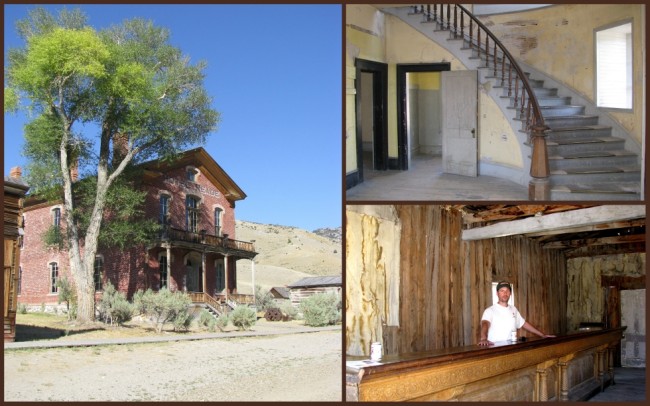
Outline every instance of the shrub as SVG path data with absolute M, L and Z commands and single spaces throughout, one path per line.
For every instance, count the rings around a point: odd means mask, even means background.
M 189 327 L 192 318 L 188 311 L 188 307 L 191 303 L 190 297 L 186 294 L 182 292 L 171 292 L 165 288 L 156 293 L 149 289 L 143 293 L 137 293 L 134 297 L 134 303 L 137 310 L 151 317 L 151 320 L 158 333 L 162 332 L 164 324 L 168 323 L 172 323 L 175 330 L 181 329 Z
M 66 278 L 62 278 L 57 281 L 58 293 L 58 305 L 65 301 L 68 315 L 68 321 L 76 317 L 77 302 L 76 293 L 74 287 L 70 281 Z
M 108 282 L 105 287 L 98 307 L 100 320 L 111 324 L 116 323 L 119 325 L 131 320 L 134 312 L 134 308 L 132 304 L 127 301 L 124 293 L 117 291 L 110 281 Z
M 255 304 L 259 312 L 260 311 L 264 311 L 271 307 L 276 307 L 274 302 L 273 297 L 269 291 L 263 292 L 261 286 L 257 285 L 255 289 Z
M 293 320 L 298 318 L 298 309 L 292 305 L 291 301 L 287 300 L 284 300 L 280 305 L 280 309 L 283 314 L 287 316 L 288 316 L 289 320 Z
M 199 326 L 202 327 L 206 328 L 211 331 L 214 331 L 215 323 L 216 325 L 216 320 L 212 314 L 207 310 L 205 309 L 201 311 L 198 322 Z
M 335 324 L 339 322 L 341 318 L 340 299 L 337 294 L 323 293 L 315 294 L 303 300 L 300 305 L 300 308 L 303 314 L 306 325 L 315 327 Z
M 216 327 L 220 329 L 219 330 L 223 332 L 225 328 L 228 324 L 230 320 L 227 314 L 221 314 L 216 320 Z
M 240 330 L 248 330 L 253 325 L 254 325 L 257 319 L 256 312 L 252 309 L 246 306 L 238 306 L 230 313 L 229 318 L 233 325 L 237 327 Z
M 19 303 L 17 309 L 18 313 L 23 314 L 27 314 L 28 312 L 28 310 L 26 304 L 22 303 Z

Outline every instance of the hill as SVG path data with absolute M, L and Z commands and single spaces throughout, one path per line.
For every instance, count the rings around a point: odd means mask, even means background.
M 255 284 L 267 290 L 275 286 L 284 286 L 292 283 L 304 277 L 330 275 L 341 275 L 342 269 L 342 257 L 341 228 L 336 229 L 320 229 L 313 232 L 289 226 L 263 224 L 236 220 L 236 235 L 235 239 L 245 241 L 254 241 L 255 249 L 259 254 L 255 257 Z M 252 278 L 251 261 L 245 260 L 239 260 L 237 264 L 237 278 L 239 293 L 252 294 Z

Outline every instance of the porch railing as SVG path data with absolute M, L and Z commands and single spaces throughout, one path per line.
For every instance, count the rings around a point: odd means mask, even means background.
M 219 294 L 216 298 L 204 292 L 187 292 L 193 303 L 206 303 L 217 309 L 221 309 L 224 305 L 226 299 L 225 294 Z M 255 299 L 253 295 L 236 294 L 228 293 L 228 300 L 235 302 L 236 305 L 243 304 L 249 305 L 255 303 Z
M 490 69 L 492 76 L 500 81 L 501 86 L 507 89 L 507 96 L 512 97 L 517 114 L 518 119 L 522 120 L 524 129 L 529 135 L 532 146 L 532 150 L 530 174 L 533 179 L 529 182 L 529 199 L 534 200 L 547 200 L 550 196 L 548 155 L 546 146 L 545 133 L 549 128 L 545 123 L 539 103 L 527 76 L 514 58 L 507 49 L 490 30 L 469 11 L 460 4 L 429 4 L 412 6 L 413 13 L 422 14 L 425 22 L 435 22 L 443 30 L 449 30 L 454 39 L 462 39 L 468 44 L 470 48 L 477 51 L 479 58 L 485 59 L 485 68 Z
M 166 240 L 171 240 L 189 242 L 193 243 L 210 245 L 216 247 L 221 247 L 229 249 L 250 252 L 254 252 L 254 244 L 250 242 L 239 241 L 231 239 L 226 236 L 220 237 L 212 235 L 209 235 L 205 232 L 190 232 L 170 227 L 164 227 L 161 233 L 161 239 Z

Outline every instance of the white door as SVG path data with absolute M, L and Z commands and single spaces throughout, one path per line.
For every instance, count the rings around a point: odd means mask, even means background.
M 477 173 L 478 150 L 477 135 L 477 112 L 478 98 L 477 77 L 478 71 L 443 71 L 441 87 L 442 99 L 442 134 L 443 172 L 448 173 L 476 177 Z

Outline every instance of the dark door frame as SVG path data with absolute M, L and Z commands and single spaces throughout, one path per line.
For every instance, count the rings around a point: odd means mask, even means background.
M 362 72 L 371 73 L 373 78 L 373 123 L 374 127 L 373 136 L 373 165 L 375 170 L 386 170 L 388 165 L 388 142 L 387 119 L 388 101 L 387 103 L 388 87 L 388 64 L 359 59 L 356 59 L 355 63 L 356 69 L 356 78 L 355 82 L 356 94 L 356 112 L 358 114 L 361 110 L 361 76 Z M 357 157 L 357 163 L 359 174 L 359 182 L 363 182 L 362 129 L 362 124 L 357 114 L 356 119 Z
M 398 128 L 398 168 L 402 170 L 408 170 L 408 157 L 407 150 L 408 146 L 407 127 L 406 104 L 407 91 L 406 86 L 407 73 L 422 72 L 439 72 L 451 70 L 451 64 L 447 62 L 441 63 L 404 64 L 396 64 L 397 78 L 397 91 L 399 96 L 397 102 L 397 113 L 399 121 Z

